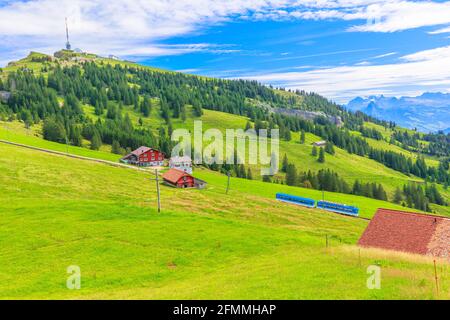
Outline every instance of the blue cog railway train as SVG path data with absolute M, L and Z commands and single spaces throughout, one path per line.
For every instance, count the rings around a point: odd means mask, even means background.
M 315 200 L 312 199 L 295 196 L 281 193 L 277 193 L 276 198 L 281 201 L 291 203 L 308 207 L 313 208 L 315 207 Z
M 359 208 L 352 206 L 324 201 L 318 201 L 317 206 L 317 208 L 338 213 L 354 216 L 358 216 L 359 214 Z
M 326 201 L 317 201 L 317 205 L 315 200 L 286 194 L 282 193 L 276 193 L 276 199 L 280 201 L 291 203 L 312 208 L 318 208 L 324 210 L 342 214 L 352 216 L 359 217 L 359 208 L 342 204 L 334 203 Z

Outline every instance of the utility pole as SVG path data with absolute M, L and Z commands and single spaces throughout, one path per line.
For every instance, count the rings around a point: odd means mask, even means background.
M 434 264 L 434 271 L 435 279 L 436 291 L 438 297 L 439 294 L 439 288 L 437 270 L 436 264 L 436 260 L 433 260 Z
M 228 176 L 227 181 L 227 185 L 226 194 L 228 194 L 230 185 L 231 172 L 229 170 L 227 173 L 227 178 Z
M 159 180 L 159 176 L 158 171 L 159 170 L 155 169 L 155 174 L 156 178 L 154 179 L 149 179 L 156 181 L 157 197 L 157 208 L 159 214 L 161 211 L 160 191 Z

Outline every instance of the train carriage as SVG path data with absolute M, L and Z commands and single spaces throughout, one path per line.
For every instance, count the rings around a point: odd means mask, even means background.
M 353 216 L 359 216 L 359 208 L 342 204 L 324 201 L 318 201 L 317 206 L 317 208 L 329 211 L 343 214 Z
M 312 208 L 316 207 L 315 206 L 315 200 L 312 199 L 295 196 L 282 193 L 277 193 L 276 195 L 276 199 L 280 201 L 281 201 L 294 204 Z

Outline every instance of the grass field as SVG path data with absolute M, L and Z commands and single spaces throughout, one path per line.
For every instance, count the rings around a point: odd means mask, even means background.
M 91 298 L 182 299 L 211 298 L 240 299 L 390 299 L 415 298 L 419 299 L 450 298 L 449 265 L 439 261 L 441 295 L 435 296 L 432 262 L 426 258 L 365 249 L 360 253 L 354 245 L 366 226 L 367 221 L 276 202 L 272 196 L 277 189 L 295 193 L 313 191 L 233 178 L 230 194 L 226 196 L 223 176 L 204 170 L 195 173 L 209 183 L 207 190 L 178 190 L 162 186 L 162 214 L 155 212 L 155 186 L 146 173 L 68 158 L 0 144 L 0 209 L 2 220 L 0 227 L 0 298 L 65 299 Z M 382 267 L 382 286 L 380 290 L 367 290 L 367 266 L 374 264 Z M 81 268 L 81 289 L 73 291 L 66 288 L 67 266 L 76 265 Z M 356 197 L 369 217 L 379 206 L 390 204 Z M 330 248 L 324 247 L 327 234 L 330 240 Z M 330 199 L 341 195 L 326 194 Z
M 360 249 L 355 245 L 369 221 L 283 203 L 274 200 L 277 192 L 344 203 L 360 207 L 361 217 L 370 219 L 378 208 L 405 209 L 392 203 L 361 197 L 267 183 L 260 181 L 231 178 L 230 192 L 226 194 L 226 176 L 201 168 L 195 168 L 195 176 L 208 182 L 206 190 L 182 190 L 161 186 L 162 214 L 156 212 L 156 186 L 150 173 L 105 165 L 0 143 L 0 299 L 418 299 L 450 299 L 450 264 L 438 260 L 440 295 L 435 292 L 433 263 L 430 258 L 371 249 Z M 409 181 L 422 181 L 417 178 L 404 175 L 367 158 L 352 155 L 336 147 L 336 156 L 326 155 L 326 164 L 321 164 L 311 155 L 312 143 L 322 139 L 308 132 L 305 144 L 299 144 L 299 133 L 293 133 L 292 141 L 281 141 L 280 157 L 286 154 L 299 171 L 316 171 L 329 167 L 350 183 L 355 181 L 382 183 L 389 194 Z M 20 121 L 0 122 L 0 139 L 51 150 L 117 162 L 121 156 L 110 153 L 112 147 L 104 144 L 99 151 L 89 150 L 90 141 L 83 141 L 83 148 L 42 140 L 41 123 L 27 130 Z M 172 119 L 173 128 L 193 129 L 194 120 L 202 120 L 204 129 L 243 129 L 248 121 L 246 117 L 206 110 L 201 118 L 195 118 L 191 107 L 187 106 L 187 120 Z M 33 52 L 29 57 L 2 69 L 1 78 L 21 68 L 27 68 L 40 75 L 43 64 L 31 60 L 43 56 Z M 151 116 L 143 119 L 143 125 L 157 133 L 160 126 L 167 127 L 160 115 L 158 99 L 153 99 Z M 66 288 L 67 268 L 74 265 L 81 267 L 81 290 L 70 290 Z M 369 290 L 366 285 L 369 265 L 381 266 L 381 290 Z M 101 64 L 143 67 L 131 62 L 119 61 L 88 55 L 78 55 Z M 399 147 L 386 142 L 367 139 L 372 146 L 414 156 Z M 124 110 L 137 127 L 141 115 L 134 111 L 132 106 L 125 106 Z M 432 206 L 436 213 L 450 216 L 450 207 Z M 84 113 L 96 120 L 93 106 L 83 105 Z M 450 191 L 439 188 L 445 198 L 450 202 Z M 64 66 L 75 65 L 76 61 L 60 61 Z M 436 165 L 436 159 L 426 158 L 427 164 Z M 259 166 L 253 166 L 254 177 L 258 177 Z M 387 137 L 393 132 L 386 130 L 382 132 Z M 366 124 L 381 130 L 385 130 L 374 124 Z M 148 67 L 159 72 L 167 71 Z
M 364 183 L 369 182 L 381 183 L 392 199 L 395 188 L 402 187 L 410 181 L 423 181 L 419 178 L 407 176 L 368 158 L 350 154 L 339 148 L 335 148 L 336 154 L 332 156 L 327 154 L 325 164 L 319 163 L 315 157 L 311 156 L 313 142 L 321 140 L 320 137 L 306 133 L 306 144 L 299 144 L 299 133 L 292 133 L 292 141 L 286 141 L 282 140 L 280 146 L 280 162 L 285 153 L 288 157 L 289 161 L 295 164 L 298 171 L 316 171 L 323 169 L 330 168 L 336 172 L 351 185 L 357 179 Z M 0 122 L 0 138 L 12 141 L 41 147 L 64 152 L 68 149 L 70 153 L 92 157 L 99 157 L 106 160 L 116 161 L 121 157 L 110 153 L 111 147 L 106 145 L 102 146 L 103 153 L 99 153 L 83 148 L 79 148 L 50 142 L 40 139 L 40 127 L 29 130 L 25 129 L 23 125 L 17 122 L 12 123 Z M 173 129 L 182 128 L 193 132 L 194 120 L 202 120 L 203 131 L 213 128 L 217 128 L 223 132 L 227 129 L 243 129 L 248 119 L 240 116 L 205 109 L 202 118 L 194 118 L 191 108 L 187 108 L 187 119 L 184 123 L 181 119 L 172 119 Z M 144 126 L 151 128 L 156 135 L 159 127 L 167 125 L 159 114 L 159 103 L 154 100 L 151 116 L 147 118 L 143 118 Z M 128 113 L 134 125 L 138 125 L 139 116 L 131 106 L 126 106 L 123 111 Z M 436 213 L 450 215 L 450 208 L 432 204 L 432 208 Z M 96 120 L 93 107 L 89 106 L 83 106 L 86 114 Z M 450 191 L 439 186 L 440 191 L 447 201 L 450 201 Z M 251 166 L 254 177 L 259 179 L 259 166 Z M 389 147 L 389 143 L 366 139 L 371 143 L 383 143 L 379 147 L 384 148 Z M 390 148 L 398 148 L 402 152 L 407 152 L 398 147 L 392 146 Z M 283 174 L 279 172 L 278 177 L 283 178 Z M 87 148 L 89 143 L 85 142 Z

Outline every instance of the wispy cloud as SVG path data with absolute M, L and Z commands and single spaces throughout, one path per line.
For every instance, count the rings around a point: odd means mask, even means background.
M 309 58 L 338 55 L 347 54 L 351 53 L 364 52 L 376 50 L 377 49 L 371 48 L 367 48 L 365 49 L 345 50 L 336 51 L 330 52 L 325 52 L 307 55 L 293 55 L 288 57 L 284 57 L 272 59 L 272 61 L 291 60 Z
M 0 36 L 3 40 L 2 55 L 12 55 L 18 50 L 35 48 L 29 43 L 37 43 L 39 47 L 58 49 L 64 42 L 64 17 L 68 16 L 73 43 L 78 47 L 100 53 L 112 53 L 118 55 L 165 55 L 182 54 L 200 50 L 221 54 L 236 52 L 231 49 L 216 49 L 211 46 L 202 48 L 185 46 L 183 49 L 172 46 L 161 46 L 160 40 L 193 33 L 209 26 L 226 22 L 234 19 L 269 20 L 295 19 L 306 20 L 321 20 L 338 19 L 359 22 L 348 31 L 369 32 L 390 32 L 425 26 L 450 24 L 450 2 L 435 1 L 375 0 L 250 0 L 135 0 L 131 1 L 113 0 L 29 0 L 27 1 L 0 1 Z M 13 47 L 6 43 L 17 43 Z
M 374 57 L 371 58 L 373 59 L 379 59 L 391 56 L 398 54 L 398 52 L 389 52 L 389 53 L 378 55 Z
M 445 27 L 447 28 L 443 28 L 433 31 L 429 32 L 429 34 L 435 34 L 450 33 L 450 27 Z
M 386 94 L 399 95 L 408 95 L 420 93 L 424 90 L 437 91 L 447 91 L 450 80 L 450 46 L 419 52 L 401 57 L 398 63 L 378 65 L 365 65 L 339 66 L 322 69 L 317 69 L 301 72 L 270 73 L 257 75 L 245 75 L 241 78 L 257 80 L 287 88 L 319 92 L 340 102 L 345 102 L 354 97 L 360 95 L 365 96 L 382 92 Z

